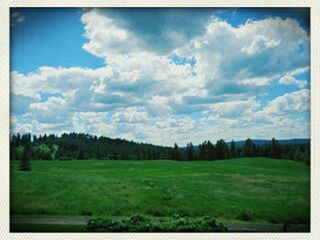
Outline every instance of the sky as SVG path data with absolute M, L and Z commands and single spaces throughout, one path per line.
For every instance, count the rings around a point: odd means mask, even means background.
M 269 139 L 310 138 L 310 24 L 309 9 L 287 8 L 165 8 L 161 9 L 115 8 L 82 9 L 78 8 L 11 8 L 10 38 L 11 128 L 11 133 L 58 134 L 65 132 L 79 132 L 170 146 L 175 142 L 182 146 L 189 142 L 198 144 L 206 140 L 215 141 L 222 138 L 226 140 Z

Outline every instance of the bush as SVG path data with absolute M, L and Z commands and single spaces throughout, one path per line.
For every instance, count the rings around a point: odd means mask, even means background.
M 41 144 L 41 145 L 34 147 L 34 152 L 35 156 L 37 159 L 46 160 L 52 160 L 52 155 L 51 150 L 49 146 L 45 144 Z
M 151 219 L 141 215 L 135 215 L 127 219 L 117 220 L 99 218 L 90 219 L 87 224 L 86 230 L 92 232 L 224 232 L 228 229 L 221 223 L 217 223 L 215 219 L 211 218 L 195 218 L 181 217 L 176 214 L 174 216 L 166 218 L 161 219 L 161 221 L 152 221 Z
M 122 221 L 116 220 L 112 220 L 108 218 L 107 219 L 97 218 L 96 219 L 92 219 L 88 221 L 86 228 L 86 230 L 94 232 L 123 232 L 127 231 L 126 226 Z

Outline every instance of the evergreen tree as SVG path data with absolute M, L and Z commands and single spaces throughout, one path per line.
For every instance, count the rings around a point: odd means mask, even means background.
M 245 142 L 244 148 L 243 151 L 243 156 L 246 157 L 252 157 L 256 156 L 256 147 L 252 140 L 249 137 Z
M 17 145 L 18 147 L 21 143 L 21 137 L 19 133 L 17 135 L 16 141 L 17 139 Z
M 64 150 L 63 152 L 63 147 L 58 147 L 55 157 L 56 160 L 63 160 L 65 157 Z
M 10 160 L 17 160 L 18 159 L 17 150 L 16 152 L 16 147 L 15 147 L 11 145 L 10 146 Z
M 187 160 L 194 160 L 194 151 L 193 153 L 194 149 L 193 151 L 193 145 L 191 141 L 188 145 L 187 143 Z
M 31 146 L 30 142 L 25 142 L 24 147 L 24 149 L 22 157 L 20 161 L 20 168 L 18 168 L 22 171 L 31 171 L 31 164 L 30 160 L 31 154 Z
M 97 159 L 101 159 L 101 154 L 99 146 L 96 151 L 96 157 Z M 123 159 L 125 159 L 124 157 Z
M 205 143 L 199 145 L 199 160 L 205 160 L 206 158 L 206 154 L 207 156 L 206 151 L 206 142 L 203 142 Z
M 172 159 L 175 160 L 180 160 L 180 155 L 179 148 L 177 144 L 178 143 L 174 143 L 174 145 L 172 153 Z
M 216 159 L 215 152 L 215 148 L 213 144 L 208 140 L 206 146 L 207 153 L 206 160 L 214 160 Z
M 281 147 L 278 141 L 276 140 L 274 139 L 276 138 L 272 138 L 271 142 L 271 146 L 270 157 L 273 158 L 281 158 Z
M 79 133 L 65 133 L 60 136 L 52 135 L 34 136 L 31 142 L 31 134 L 22 134 L 17 133 L 10 137 L 10 159 L 22 161 L 22 159 L 32 159 L 51 160 L 52 158 L 69 160 L 78 158 L 81 159 L 92 158 L 101 159 L 109 157 L 117 159 L 131 159 L 135 160 L 142 159 L 157 159 L 170 155 L 172 159 L 177 160 L 185 159 L 194 160 L 200 159 L 205 160 L 223 159 L 232 157 L 234 158 L 242 156 L 250 157 L 259 156 L 288 159 L 309 163 L 310 161 L 310 143 L 281 145 L 275 138 L 263 145 L 256 146 L 251 139 L 247 139 L 242 147 L 236 147 L 233 139 L 228 146 L 221 138 L 215 145 L 208 141 L 204 141 L 196 151 L 190 142 L 185 149 L 180 149 L 176 143 L 173 147 L 166 147 L 143 143 L 137 143 L 121 139 L 113 139 L 106 137 L 98 137 L 87 134 Z
M 236 154 L 235 143 L 233 139 L 232 140 L 230 144 L 230 156 L 231 158 L 235 158 L 236 156 Z
M 84 159 L 84 152 L 82 148 L 81 147 L 78 153 L 77 159 Z
M 228 157 L 228 148 L 224 140 L 223 139 L 219 139 L 221 140 L 218 140 L 216 144 L 215 149 L 216 158 L 219 159 L 224 159 Z

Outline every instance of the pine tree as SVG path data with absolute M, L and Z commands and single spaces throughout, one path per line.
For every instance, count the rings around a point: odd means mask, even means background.
M 25 142 L 24 144 L 24 148 L 23 155 L 20 161 L 20 168 L 18 168 L 22 171 L 31 171 L 31 164 L 30 160 L 31 154 L 31 146 L 30 142 Z
M 228 157 L 228 149 L 226 144 L 224 140 L 222 139 L 221 139 L 217 141 L 215 148 L 216 158 L 219 159 L 224 159 Z
M 206 160 L 214 160 L 216 159 L 215 150 L 216 150 L 213 144 L 208 140 L 206 146 L 207 144 L 206 150 L 207 148 L 207 153 Z
M 232 140 L 230 146 L 230 156 L 231 158 L 235 158 L 236 157 L 236 153 L 235 144 L 234 140 Z
M 173 160 L 180 160 L 180 155 L 179 148 L 177 144 L 178 143 L 174 143 L 174 148 L 173 149 L 172 156 Z
M 199 160 L 205 160 L 206 156 L 205 143 L 201 144 L 199 146 Z
M 96 157 L 97 159 L 101 159 L 101 154 L 99 146 L 96 151 Z M 124 159 L 124 158 L 123 157 L 123 159 Z
M 193 149 L 193 145 L 191 141 L 188 145 L 187 143 L 187 160 L 193 160 L 194 158 Z
M 77 158 L 78 159 L 84 159 L 84 152 L 82 148 L 81 148 L 78 153 Z
M 245 142 L 244 148 L 243 150 L 244 154 L 243 152 L 244 157 L 252 157 L 256 156 L 256 147 L 252 140 L 249 137 Z
M 281 158 L 281 148 L 280 143 L 276 140 L 274 139 L 276 138 L 272 138 L 271 143 L 271 158 Z

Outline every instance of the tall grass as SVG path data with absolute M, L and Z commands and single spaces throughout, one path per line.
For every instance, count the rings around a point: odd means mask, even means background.
M 222 219 L 239 220 L 255 222 L 292 223 L 310 223 L 310 168 L 301 163 L 292 161 L 261 158 L 244 158 L 230 160 L 181 162 L 161 160 L 157 161 L 113 161 L 109 160 L 63 161 L 32 161 L 32 172 L 24 172 L 18 171 L 18 162 L 13 162 L 11 177 L 11 213 L 28 214 L 88 215 L 99 216 L 130 216 L 136 214 L 164 217 L 174 214 L 193 217 L 207 216 Z

